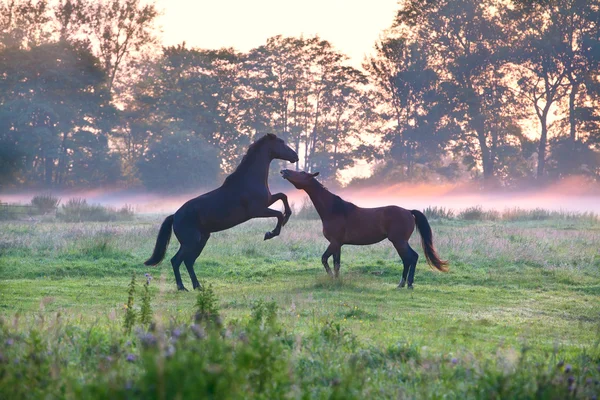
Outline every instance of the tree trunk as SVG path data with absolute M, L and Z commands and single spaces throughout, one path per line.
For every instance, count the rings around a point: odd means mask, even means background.
M 477 134 L 478 141 L 480 146 L 481 156 L 483 171 L 484 180 L 489 181 L 493 179 L 495 174 L 493 160 L 491 156 L 489 147 L 486 140 L 487 138 L 485 130 L 485 122 L 480 114 L 474 118 L 474 128 Z
M 546 121 L 547 112 L 545 111 L 540 119 L 541 125 L 541 133 L 539 146 L 538 151 L 537 179 L 539 180 L 543 179 L 545 172 L 545 161 L 547 138 L 547 119 Z
M 579 88 L 579 83 L 575 82 L 574 80 L 570 80 L 571 86 L 571 90 L 569 96 L 569 118 L 570 134 L 569 136 L 572 143 L 574 143 L 577 139 L 576 127 L 575 104 L 576 98 Z

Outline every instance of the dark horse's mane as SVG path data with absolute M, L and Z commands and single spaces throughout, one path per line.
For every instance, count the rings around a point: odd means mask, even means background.
M 276 134 L 269 133 L 254 141 L 249 147 L 246 153 L 243 157 L 241 161 L 236 168 L 233 173 L 226 177 L 225 182 L 230 181 L 239 171 L 242 166 L 243 165 L 254 158 L 263 144 L 267 142 L 270 139 L 276 138 Z
M 334 215 L 342 215 L 346 216 L 355 209 L 358 207 L 354 204 L 344 200 L 339 196 L 332 193 L 334 197 L 332 206 L 332 210 L 331 210 Z M 313 180 L 317 185 L 326 190 L 329 191 L 325 186 L 315 179 L 313 177 Z

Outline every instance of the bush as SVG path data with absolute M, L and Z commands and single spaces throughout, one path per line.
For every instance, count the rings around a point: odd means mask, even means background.
M 300 207 L 296 208 L 294 203 L 291 207 L 295 209 L 295 213 L 294 218 L 302 219 L 307 220 L 319 220 L 320 217 L 313 204 L 309 197 L 304 197 L 300 206 Z
M 478 206 L 469 207 L 465 209 L 458 214 L 458 219 L 466 220 L 479 221 L 495 221 L 501 218 L 498 211 L 492 210 L 483 210 L 482 206 L 478 205 Z
M 67 203 L 62 205 L 61 209 L 57 213 L 57 218 L 67 222 L 82 222 L 87 221 L 104 222 L 122 220 L 131 220 L 134 215 L 132 207 L 127 205 L 118 210 L 100 205 L 89 205 L 86 200 L 81 198 L 71 198 Z
M 429 219 L 452 219 L 456 216 L 453 210 L 449 208 L 433 206 L 429 206 L 423 210 L 423 214 Z
M 43 215 L 48 213 L 53 212 L 57 209 L 61 199 L 58 198 L 50 194 L 44 194 L 42 195 L 38 195 L 32 198 L 31 205 L 36 209 L 38 213 Z

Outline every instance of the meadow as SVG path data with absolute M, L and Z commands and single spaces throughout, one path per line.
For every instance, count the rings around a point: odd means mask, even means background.
M 402 269 L 398 255 L 388 241 L 371 246 L 343 246 L 341 278 L 333 281 L 326 275 L 319 258 L 327 246 L 318 219 L 293 217 L 277 239 L 262 241 L 264 232 L 273 228 L 275 221 L 255 220 L 212 236 L 194 268 L 205 290 L 177 293 L 169 260 L 178 247 L 173 237 L 166 259 L 159 267 L 146 267 L 141 263 L 150 256 L 162 216 L 144 214 L 127 221 L 91 222 L 63 222 L 47 216 L 30 221 L 0 221 L 0 398 L 365 398 L 596 398 L 600 390 L 600 222 L 594 216 L 539 212 L 526 218 L 516 210 L 458 218 L 441 209 L 442 218 L 430 220 L 438 253 L 450 261 L 450 273 L 431 271 L 421 255 L 415 276 L 415 290 L 396 289 Z M 411 238 L 411 246 L 422 255 L 417 233 Z M 192 288 L 186 269 L 181 268 L 185 286 Z M 135 291 L 129 289 L 135 273 Z

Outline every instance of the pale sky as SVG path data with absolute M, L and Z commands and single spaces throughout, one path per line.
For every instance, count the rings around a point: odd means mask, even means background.
M 164 14 L 159 21 L 163 31 L 162 38 L 164 45 L 175 45 L 185 41 L 188 46 L 209 49 L 231 47 L 244 52 L 266 43 L 266 39 L 276 35 L 313 37 L 316 33 L 321 38 L 330 42 L 334 48 L 350 57 L 351 64 L 359 68 L 366 54 L 370 54 L 376 41 L 384 30 L 390 27 L 398 7 L 397 0 L 271 0 L 156 0 L 156 5 Z

